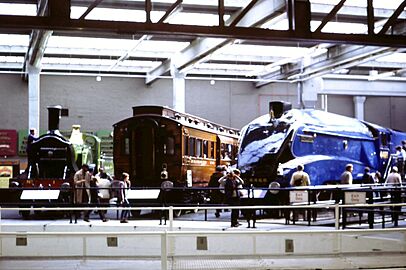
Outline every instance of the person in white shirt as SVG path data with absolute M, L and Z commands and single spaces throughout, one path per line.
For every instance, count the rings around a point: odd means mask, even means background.
M 341 176 L 341 180 L 340 183 L 343 184 L 352 185 L 353 181 L 352 170 L 353 172 L 353 165 L 351 164 L 347 164 L 344 171 Z
M 305 172 L 304 171 L 304 165 L 300 164 L 297 167 L 297 171 L 293 173 L 291 177 L 290 184 L 292 187 L 301 186 L 309 186 L 310 184 L 310 179 L 309 175 Z
M 395 185 L 402 186 L 402 182 L 400 174 L 398 172 L 398 168 L 395 166 L 393 166 L 391 170 L 391 172 L 388 176 L 385 182 L 385 185 Z

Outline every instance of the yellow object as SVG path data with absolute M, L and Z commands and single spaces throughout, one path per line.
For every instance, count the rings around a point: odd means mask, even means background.
M 83 136 L 80 130 L 80 125 L 72 125 L 72 132 L 69 140 L 72 144 L 83 145 L 84 141 L 83 140 Z

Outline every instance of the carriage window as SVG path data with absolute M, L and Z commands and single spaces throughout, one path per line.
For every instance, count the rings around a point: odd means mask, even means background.
M 230 145 L 230 157 L 233 161 L 235 159 L 236 155 L 236 147 L 234 145 Z
M 232 146 L 229 144 L 225 144 L 224 160 L 225 159 L 231 160 L 232 150 Z
M 215 154 L 215 144 L 214 142 L 210 142 L 210 156 L 208 157 L 212 158 L 216 157 L 215 156 L 214 152 Z
M 200 139 L 196 139 L 196 157 L 202 157 L 202 140 Z
M 207 158 L 209 157 L 208 154 L 208 146 L 209 142 L 205 140 L 203 142 L 203 158 Z
M 124 140 L 124 154 L 126 155 L 130 155 L 130 142 L 129 138 L 126 137 Z
M 224 143 L 221 143 L 220 145 L 220 149 L 221 159 L 224 159 L 225 157 L 225 150 L 226 148 Z
M 227 151 L 230 155 L 232 152 L 232 145 L 231 144 L 227 144 Z
M 188 145 L 189 149 L 188 149 L 189 151 L 189 156 L 195 156 L 195 149 L 196 139 L 194 138 L 189 138 L 189 147 Z
M 189 154 L 189 150 L 187 149 L 189 149 L 188 145 L 189 147 L 189 137 L 185 136 L 184 137 L 184 146 L 183 155 L 187 155 Z
M 221 157 L 222 159 L 231 160 L 232 154 L 232 145 L 228 144 L 221 143 Z
M 167 140 L 165 145 L 164 146 L 164 153 L 170 155 L 174 155 L 175 149 L 175 141 L 173 137 L 167 137 Z

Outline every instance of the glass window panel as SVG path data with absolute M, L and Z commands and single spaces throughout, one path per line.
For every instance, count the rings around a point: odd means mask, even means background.
M 166 148 L 165 146 L 166 150 L 167 151 L 165 151 L 167 155 L 174 155 L 175 151 L 175 141 L 173 137 L 167 137 Z
M 124 154 L 126 155 L 130 155 L 130 140 L 128 137 L 124 139 Z
M 197 139 L 196 142 L 196 156 L 198 157 L 202 157 L 202 141 L 201 139 Z
M 183 155 L 189 155 L 189 137 L 185 136 L 184 137 L 184 150 Z
M 203 158 L 208 158 L 209 156 L 208 154 L 209 150 L 208 152 L 209 148 L 208 146 L 209 142 L 205 140 L 203 142 Z
M 189 138 L 189 156 L 195 156 L 195 149 L 196 139 L 194 138 Z

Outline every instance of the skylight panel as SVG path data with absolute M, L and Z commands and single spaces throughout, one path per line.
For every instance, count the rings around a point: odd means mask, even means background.
M 11 63 L 23 63 L 24 61 L 24 57 L 22 56 L 0 56 L 0 62 Z
M 189 5 L 193 5 L 214 6 L 218 6 L 218 0 L 203 0 L 205 1 L 199 0 L 183 0 L 183 4 Z M 224 0 L 224 6 L 228 7 L 229 6 L 238 7 L 242 7 L 247 5 L 251 0 Z M 163 3 L 172 4 L 176 1 L 174 0 L 153 0 L 153 3 Z M 130 0 L 133 2 L 145 3 L 145 0 Z
M 105 66 L 109 66 L 115 63 L 116 61 L 117 60 L 103 59 L 96 59 L 76 58 L 56 58 L 44 57 L 42 63 L 43 64 L 48 64 L 75 65 L 84 65 Z
M 96 38 L 79 37 L 58 36 L 50 36 L 48 43 L 48 47 L 71 48 L 80 48 L 109 49 L 124 50 L 129 49 L 133 46 L 134 42 L 133 40 L 121 39 Z
M 183 2 L 184 4 L 197 5 L 205 5 L 218 6 L 218 0 L 203 0 L 205 1 L 199 0 L 184 0 Z M 224 5 L 227 6 L 233 6 L 242 7 L 246 5 L 250 0 L 224 0 Z M 172 3 L 175 1 L 173 0 L 168 0 L 168 2 Z
M 60 36 L 50 36 L 45 53 L 74 54 L 88 54 L 93 55 L 99 53 L 121 56 L 125 53 L 129 52 L 130 56 L 138 56 L 140 51 L 149 52 L 149 54 L 154 53 L 175 53 L 180 51 L 189 45 L 189 42 L 165 41 L 158 41 L 148 40 L 140 43 L 135 50 L 132 50 L 139 39 L 130 40 L 128 39 L 117 39 L 95 38 L 61 36 Z M 94 50 L 90 52 L 89 50 Z M 28 45 L 28 38 L 27 43 Z
M 284 57 L 297 57 L 302 55 L 308 52 L 308 48 L 293 47 L 277 46 L 266 46 L 250 45 L 238 44 L 234 44 L 225 47 L 219 50 L 218 53 L 223 53 L 239 55 L 267 56 Z
M 333 22 L 329 22 L 322 28 L 321 32 L 333 33 L 352 34 L 363 34 L 367 32 L 368 30 L 368 26 L 364 24 L 354 23 Z M 317 29 L 321 22 L 319 21 L 311 21 L 311 31 L 315 31 Z
M 29 42 L 29 35 L 8 34 L 0 34 L 0 45 L 17 46 L 27 46 L 28 48 Z
M 84 19 L 93 20 L 118 21 L 137 22 L 146 22 L 146 14 L 144 10 L 117 9 L 105 8 L 94 8 Z M 72 6 L 71 9 L 71 19 L 77 19 L 81 17 L 87 9 L 86 7 L 82 7 Z M 151 11 L 151 20 L 156 23 L 165 13 L 161 11 Z
M 288 30 L 289 28 L 289 24 L 288 19 L 283 19 L 276 22 L 277 23 L 272 22 L 272 21 L 268 23 L 263 25 L 262 28 L 264 28 L 272 30 Z
M 176 14 L 176 16 L 171 17 L 168 21 L 168 23 L 174 24 L 191 25 L 210 26 L 214 26 L 218 25 L 219 21 L 218 15 L 217 14 L 213 14 L 191 13 L 185 13 L 179 12 L 181 13 Z M 227 21 L 230 16 L 229 15 L 225 15 L 223 20 Z
M 36 16 L 37 12 L 37 9 L 35 4 L 14 4 L 4 3 L 0 3 L 0 15 L 21 15 L 32 16 Z
M 374 8 L 392 9 L 396 9 L 403 1 L 404 0 L 374 0 L 373 3 Z M 367 1 L 365 0 L 347 0 L 344 4 L 344 6 L 348 6 L 365 7 L 367 6 Z M 321 4 L 336 5 L 338 4 L 340 0 L 310 0 L 311 3 L 317 4 Z
M 118 21 L 140 22 L 144 22 L 146 18 L 145 11 L 137 10 L 112 9 L 106 8 L 94 8 L 86 17 L 86 19 L 91 20 L 95 20 Z M 85 12 L 87 8 L 77 7 L 72 7 L 71 16 L 73 18 L 78 18 Z M 80 11 L 76 11 L 77 8 Z
M 257 65 L 241 64 L 237 65 L 231 64 L 221 64 L 205 63 L 201 63 L 196 66 L 197 69 L 204 69 L 215 70 L 234 71 L 251 71 L 264 67 L 261 65 Z
M 42 64 L 63 65 L 76 65 L 97 66 L 104 67 L 104 69 L 113 65 L 117 62 L 115 59 L 99 59 L 77 58 L 68 58 L 60 57 L 56 58 L 48 57 L 44 57 L 42 63 Z M 152 61 L 126 60 L 119 63 L 119 66 L 134 67 L 153 67 L 162 63 L 159 61 Z
M 146 51 L 154 51 L 161 52 L 159 51 L 166 52 L 178 52 L 180 51 L 189 45 L 189 42 L 185 42 L 167 41 L 158 41 L 148 40 L 150 41 L 145 41 L 140 44 L 137 49 L 137 50 Z
M 121 21 L 134 22 L 146 22 L 146 12 L 143 10 L 115 9 L 103 8 L 94 8 L 86 17 L 86 19 L 91 20 Z M 219 20 L 217 14 L 189 13 L 184 13 L 180 12 L 175 15 L 170 17 L 166 22 L 174 24 L 190 25 L 194 25 L 211 26 L 218 25 Z M 80 18 L 87 8 L 83 7 L 71 7 L 71 18 L 76 19 Z M 157 22 L 164 16 L 165 12 L 161 11 L 151 11 L 151 22 Z M 226 20 L 231 16 L 227 15 L 224 15 L 224 20 Z
M 392 54 L 378 58 L 375 60 L 378 62 L 387 62 L 402 63 L 406 63 L 406 53 L 394 53 Z
M 154 68 L 161 64 L 161 62 L 159 61 L 142 61 L 136 60 L 138 61 L 132 61 L 126 60 L 122 62 L 121 62 L 119 66 L 132 67 L 141 67 Z

